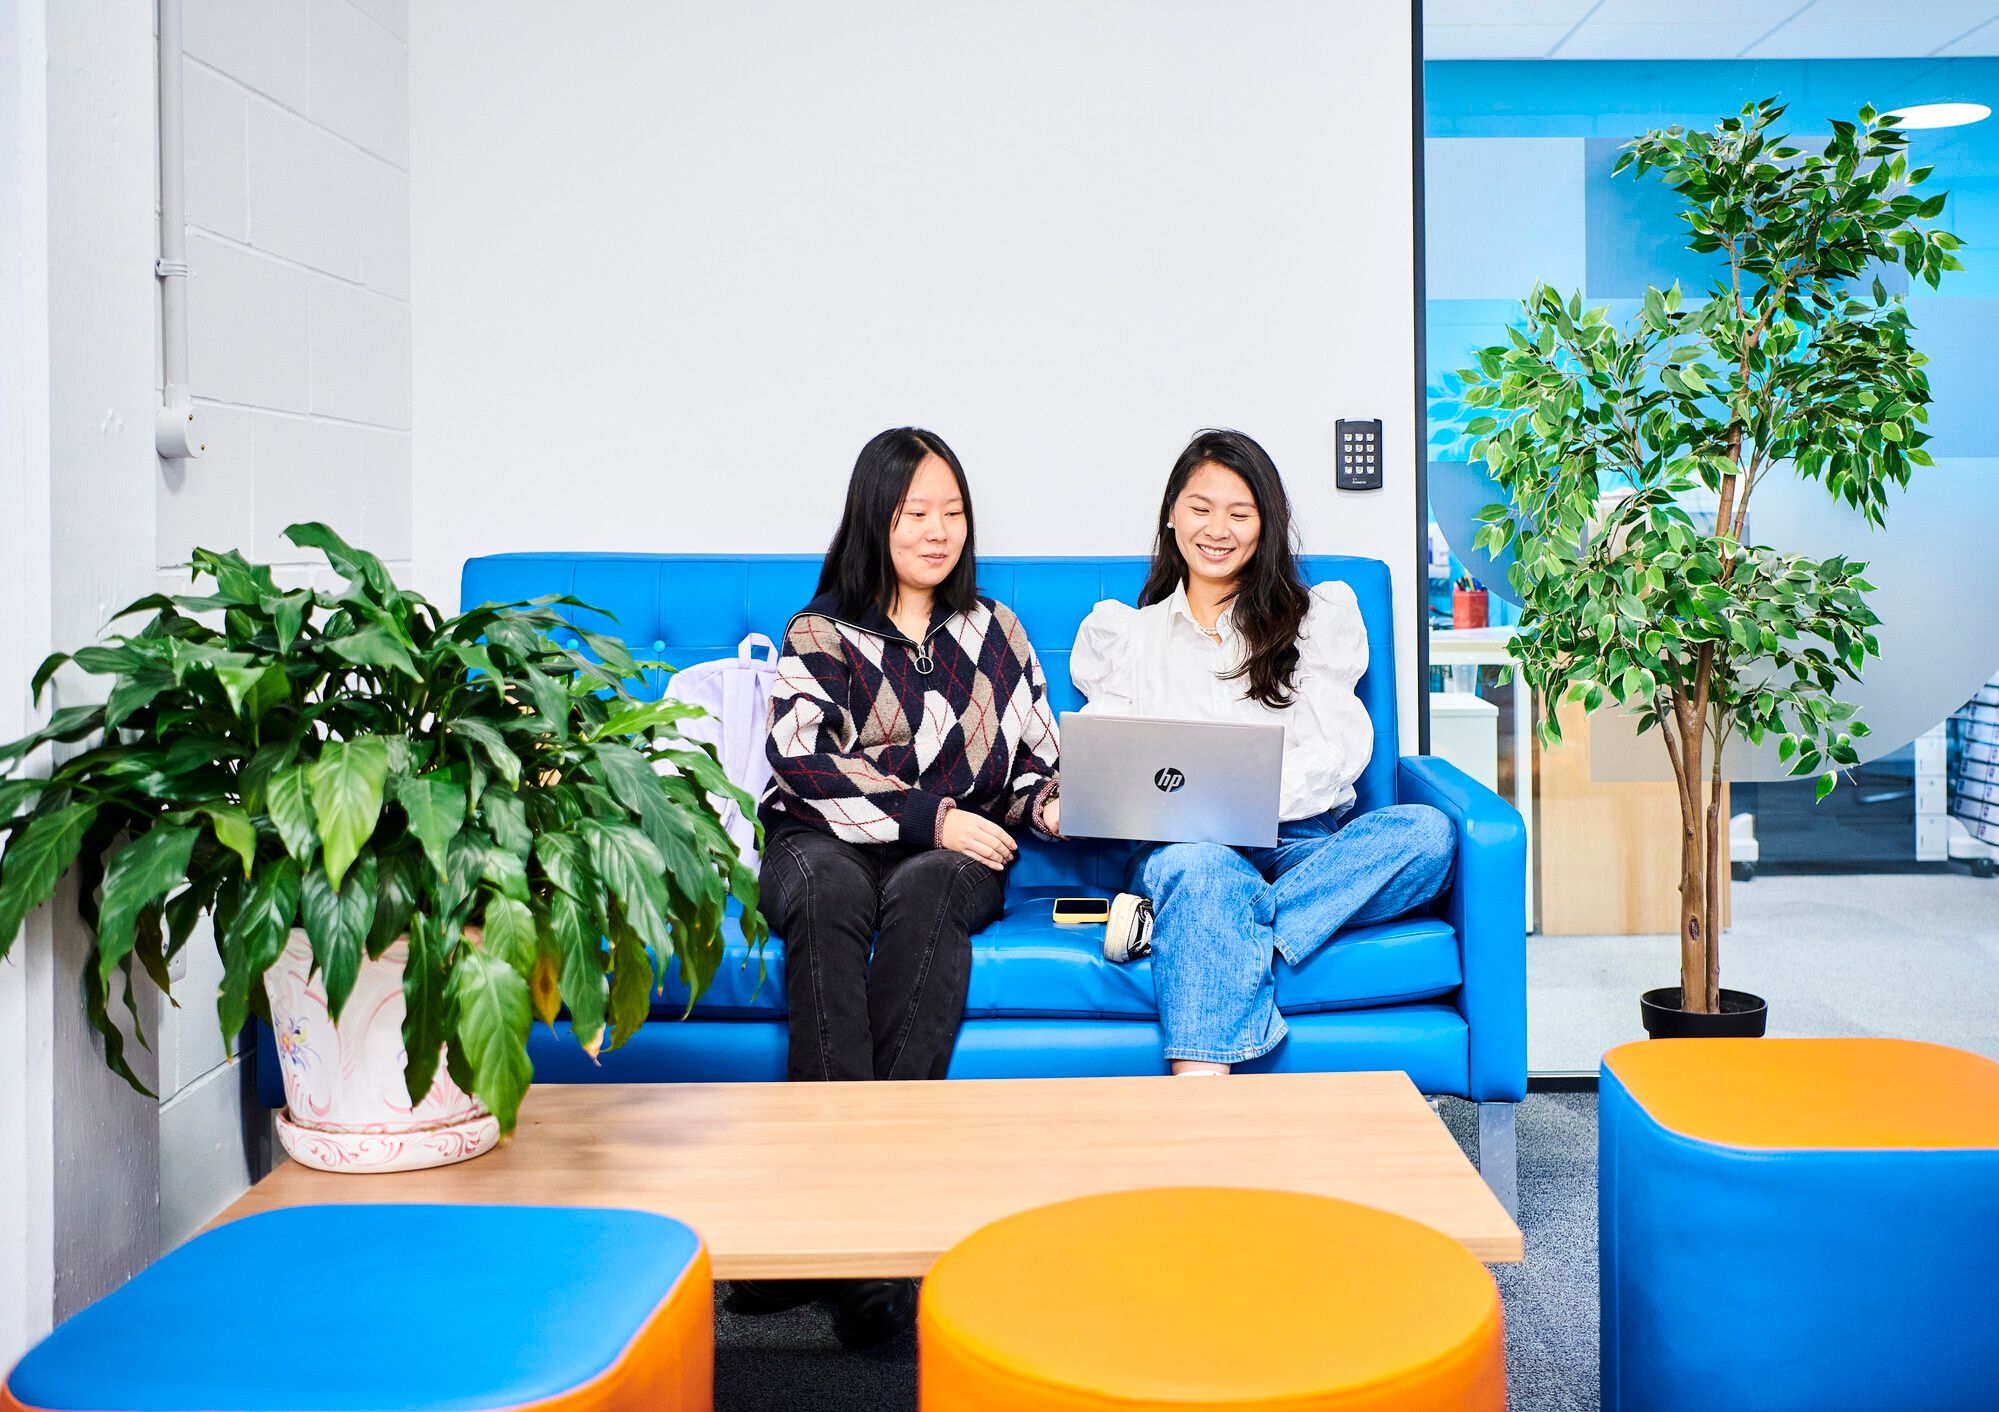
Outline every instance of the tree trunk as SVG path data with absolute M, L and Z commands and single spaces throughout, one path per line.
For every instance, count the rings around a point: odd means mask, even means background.
M 1704 1012 L 1719 1013 L 1719 944 L 1721 937 L 1721 892 L 1722 868 L 1726 865 L 1721 855 L 1722 842 L 1726 835 L 1726 821 L 1721 818 L 1722 780 L 1722 743 L 1718 740 L 1713 754 L 1706 817 L 1705 880 L 1705 961 L 1702 985 L 1705 995 Z
M 1681 806 L 1681 873 L 1680 890 L 1681 1008 L 1692 1012 L 1712 1013 L 1714 1006 L 1709 987 L 1712 942 L 1708 879 L 1710 851 L 1707 811 L 1702 808 L 1701 752 L 1704 734 L 1697 722 L 1689 728 L 1691 712 L 1677 701 L 1673 726 L 1678 728 L 1679 741 L 1673 759 Z

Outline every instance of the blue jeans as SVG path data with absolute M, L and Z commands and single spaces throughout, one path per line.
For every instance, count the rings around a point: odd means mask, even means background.
M 1274 1001 L 1273 953 L 1295 964 L 1311 955 L 1343 926 L 1384 922 L 1430 902 L 1445 889 L 1456 851 L 1455 827 L 1444 813 L 1427 805 L 1397 805 L 1342 819 L 1329 814 L 1281 824 L 1276 847 L 1239 849 L 1215 844 L 1165 844 L 1147 848 L 1133 862 L 1132 888 L 1151 899 L 1155 911 L 1152 970 L 1168 1059 L 1239 1064 L 1271 1051 L 1288 1032 Z

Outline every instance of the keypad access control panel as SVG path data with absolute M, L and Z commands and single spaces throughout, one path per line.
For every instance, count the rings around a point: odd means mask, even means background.
M 1379 490 L 1382 486 L 1382 422 L 1378 420 L 1338 420 L 1336 424 L 1336 486 L 1342 491 Z

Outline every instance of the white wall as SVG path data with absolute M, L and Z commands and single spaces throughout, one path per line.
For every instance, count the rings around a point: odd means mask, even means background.
M 166 591 L 185 591 L 192 548 L 232 549 L 285 566 L 283 578 L 305 582 L 320 561 L 282 540 L 286 525 L 321 519 L 405 572 L 411 555 L 407 53 L 408 0 L 186 0 L 184 73 L 190 284 L 190 380 L 210 452 L 194 462 L 162 463 L 156 496 L 158 568 Z M 175 981 L 182 1008 L 164 1016 L 161 1039 L 161 1236 L 168 1245 L 190 1235 L 245 1188 L 250 1178 L 240 1068 L 226 1056 L 212 1005 L 221 970 L 204 924 L 186 951 L 187 973 Z
M 45 258 L 28 276 L 35 342 L 19 349 L 34 395 L 21 414 L 42 421 L 27 473 L 40 482 L 26 498 L 27 571 L 39 577 L 24 605 L 24 644 L 31 654 L 96 638 L 110 614 L 153 586 L 152 447 L 156 227 L 152 223 L 154 51 L 149 0 L 76 5 L 60 0 L 23 0 L 21 10 L 40 9 L 43 32 L 41 131 L 42 156 L 20 159 L 43 186 L 27 199 L 42 205 Z M 27 964 L 54 967 L 48 1009 L 33 1024 L 50 1041 L 54 1317 L 61 1318 L 119 1283 L 158 1254 L 158 1106 L 108 1072 L 80 1001 L 78 979 L 92 948 L 66 888 L 23 937 L 36 954 Z M 67 672 L 55 684 L 56 705 L 90 700 L 101 685 Z M 141 989 L 137 1003 L 149 1033 L 154 1032 L 155 996 Z M 127 1049 L 141 1080 L 154 1080 L 152 1056 Z
M 0 613 L 0 740 L 17 739 L 30 728 L 29 682 L 46 634 L 48 593 L 48 385 L 47 35 L 42 0 L 0 0 L 0 331 L 0 406 L 10 410 L 0 418 L 0 598 L 12 607 Z M 55 1085 L 51 1026 L 53 979 L 47 914 L 33 918 L 7 964 L 0 964 L 0 1273 L 0 1366 L 8 1366 L 51 1325 L 54 1299 L 53 1113 Z
M 1409 9 L 1298 0 L 1050 0 L 1002 5 L 955 0 L 538 3 L 534 0 L 425 0 L 410 33 L 416 569 L 420 587 L 450 603 L 466 556 L 509 549 L 821 550 L 856 450 L 881 427 L 914 421 L 942 432 L 968 466 L 988 552 L 1142 552 L 1166 470 L 1192 430 L 1235 425 L 1263 439 L 1288 477 L 1308 550 L 1382 556 L 1398 584 L 1406 740 L 1414 741 L 1414 445 Z M 1341 496 L 1332 489 L 1332 423 L 1342 415 L 1385 420 L 1390 488 Z

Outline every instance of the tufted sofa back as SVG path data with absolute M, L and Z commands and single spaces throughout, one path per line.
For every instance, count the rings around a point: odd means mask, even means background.
M 816 555 L 673 555 L 533 552 L 482 556 L 466 561 L 461 582 L 461 604 L 519 601 L 552 595 L 572 595 L 600 611 L 563 610 L 577 625 L 622 638 L 636 655 L 682 666 L 735 654 L 740 639 L 754 631 L 778 641 L 791 615 L 812 597 L 822 560 Z M 1012 608 L 1027 630 L 1049 681 L 1053 708 L 1059 713 L 1082 705 L 1069 676 L 1069 657 L 1079 625 L 1095 603 L 1109 597 L 1135 603 L 1147 564 L 1142 557 L 985 557 L 980 560 L 980 591 Z M 1367 625 L 1370 663 L 1357 691 L 1374 724 L 1373 757 L 1356 786 L 1358 810 L 1391 803 L 1398 750 L 1390 579 L 1385 563 L 1370 558 L 1307 555 L 1299 564 L 1307 582 L 1344 581 L 1354 589 Z M 1120 886 L 1126 849 L 1118 846 L 1045 846 L 1029 840 L 1013 879 L 1014 891 L 1080 885 L 1109 890 Z M 642 695 L 657 696 L 670 675 L 662 670 L 638 686 Z

